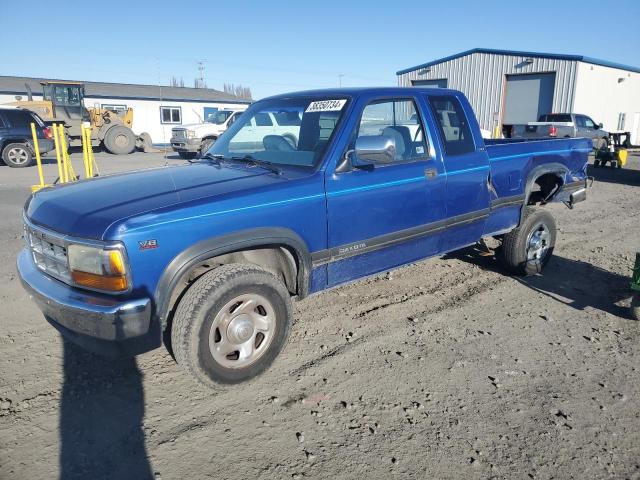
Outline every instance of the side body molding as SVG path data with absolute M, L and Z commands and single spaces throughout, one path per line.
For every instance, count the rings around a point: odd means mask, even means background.
M 240 250 L 261 247 L 277 246 L 289 248 L 297 263 L 297 294 L 300 299 L 308 295 L 311 269 L 311 256 L 303 239 L 293 231 L 285 228 L 258 228 L 249 230 L 237 232 L 201 241 L 178 254 L 165 269 L 161 277 L 155 292 L 156 314 L 162 326 L 166 325 L 172 294 L 174 290 L 191 268 L 208 259 Z

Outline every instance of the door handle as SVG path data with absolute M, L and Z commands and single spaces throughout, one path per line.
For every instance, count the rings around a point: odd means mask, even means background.
M 425 169 L 425 177 L 429 180 L 434 179 L 437 175 L 437 170 L 433 168 L 429 168 Z

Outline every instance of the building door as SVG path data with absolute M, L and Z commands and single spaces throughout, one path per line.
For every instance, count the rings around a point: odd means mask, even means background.
M 540 115 L 545 114 L 552 113 L 553 98 L 555 83 L 555 73 L 538 73 L 540 74 L 507 75 L 505 101 L 502 123 L 504 125 L 525 124 L 529 122 L 537 121 Z
M 440 79 L 418 80 L 412 80 L 412 86 L 418 87 L 435 88 L 447 88 L 448 82 L 446 78 L 444 79 Z

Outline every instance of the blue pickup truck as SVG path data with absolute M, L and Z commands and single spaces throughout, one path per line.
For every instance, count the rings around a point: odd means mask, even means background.
M 461 92 L 445 89 L 401 88 L 366 88 L 309 91 L 276 96 L 255 102 L 201 158 L 181 165 L 102 177 L 41 190 L 30 197 L 24 209 L 26 247 L 16 260 L 23 284 L 51 324 L 72 341 L 104 354 L 137 354 L 167 344 L 178 363 L 197 379 L 208 386 L 241 382 L 265 370 L 284 346 L 292 321 L 292 301 L 338 285 L 467 246 L 492 236 L 502 242 L 498 252 L 508 272 L 523 275 L 540 272 L 553 252 L 556 236 L 555 220 L 543 206 L 552 201 L 563 202 L 570 208 L 586 198 L 586 167 L 591 139 L 517 140 L 483 140 L 470 104 Z M 288 136 L 280 135 L 267 120 L 275 117 L 288 126 Z

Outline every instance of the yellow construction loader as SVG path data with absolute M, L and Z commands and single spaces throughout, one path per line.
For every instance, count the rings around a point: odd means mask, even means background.
M 64 124 L 66 134 L 70 145 L 82 145 L 82 122 L 88 122 L 91 126 L 91 140 L 93 145 L 102 145 L 108 151 L 114 154 L 129 154 L 137 148 L 147 151 L 151 148 L 151 138 L 147 132 L 137 136 L 131 130 L 133 119 L 133 111 L 130 107 L 126 112 L 118 113 L 110 110 L 98 108 L 86 108 L 84 104 L 84 84 L 78 82 L 45 81 L 41 82 L 43 89 L 43 100 L 34 100 L 29 86 L 27 84 L 28 100 L 19 100 L 9 104 L 33 111 L 41 117 L 45 122 Z

